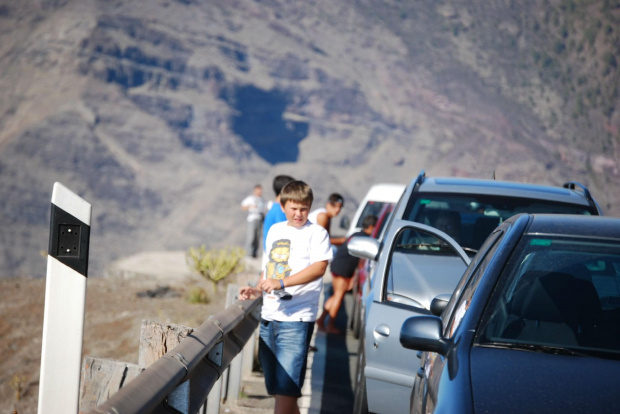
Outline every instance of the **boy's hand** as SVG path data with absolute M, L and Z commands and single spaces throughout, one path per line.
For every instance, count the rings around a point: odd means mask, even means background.
M 272 290 L 276 290 L 281 289 L 280 280 L 278 279 L 265 279 L 260 281 L 257 287 L 263 291 L 270 293 L 274 291 Z
M 239 289 L 238 300 L 243 301 L 241 300 L 246 300 L 253 299 L 257 297 L 261 294 L 261 290 L 254 288 L 250 286 L 244 286 Z

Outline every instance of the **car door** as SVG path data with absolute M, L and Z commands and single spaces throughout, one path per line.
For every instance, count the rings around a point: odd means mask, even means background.
M 414 351 L 403 348 L 400 344 L 399 337 L 401 326 L 406 319 L 417 314 L 428 314 L 431 300 L 439 294 L 451 292 L 456 286 L 470 260 L 459 244 L 446 234 L 430 226 L 409 221 L 396 220 L 386 236 L 377 266 L 371 294 L 373 300 L 368 303 L 366 311 L 364 346 L 365 362 L 364 372 L 369 412 L 407 412 L 409 408 L 409 399 L 419 362 Z
M 452 296 L 442 316 L 444 328 L 444 337 L 448 340 L 452 338 L 469 307 L 473 296 L 502 240 L 503 231 L 495 231 L 487 239 L 461 279 Z M 415 380 L 414 389 L 411 399 L 411 413 L 421 414 L 434 412 L 438 402 L 438 393 L 440 381 L 445 369 L 445 365 L 448 361 L 446 357 L 432 352 L 426 352 L 419 354 L 422 360 L 418 367 L 417 376 Z M 463 401 L 455 396 L 446 395 L 443 397 L 455 401 Z M 452 392 L 445 390 L 445 394 Z

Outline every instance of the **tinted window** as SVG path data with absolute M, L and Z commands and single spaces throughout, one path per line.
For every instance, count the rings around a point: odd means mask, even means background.
M 448 243 L 426 231 L 405 227 L 396 235 L 390 251 L 387 278 L 385 286 L 385 300 L 409 305 L 424 309 L 429 309 L 433 293 L 451 293 L 466 268 L 465 261 Z
M 476 343 L 483 344 L 522 346 L 545 348 L 554 347 L 578 349 L 583 352 L 592 352 L 604 354 L 614 353 L 616 358 L 620 356 L 620 268 L 620 243 L 587 239 L 529 236 L 522 241 L 501 277 L 485 311 Z
M 480 252 L 474 259 L 461 279 L 450 300 L 443 315 L 444 321 L 444 335 L 449 338 L 453 335 L 469 307 L 471 300 L 484 273 L 502 239 L 501 237 L 504 233 L 498 232 L 494 233 L 487 239 Z
M 376 238 L 380 234 L 382 234 L 386 224 L 388 222 L 394 208 L 394 204 L 390 204 L 383 207 L 381 211 L 379 217 L 378 215 L 378 220 L 374 230 L 372 236 Z
M 356 227 L 361 228 L 362 224 L 364 218 L 370 215 L 375 215 L 373 216 L 379 217 L 381 211 L 384 206 L 390 204 L 394 203 L 390 203 L 375 201 L 369 201 L 364 208 L 356 224 Z
M 403 218 L 436 227 L 450 235 L 465 249 L 477 251 L 493 229 L 511 216 L 521 213 L 577 214 L 586 215 L 592 214 L 590 207 L 542 200 L 519 198 L 514 197 L 464 194 L 432 193 L 421 193 L 416 194 L 407 207 Z

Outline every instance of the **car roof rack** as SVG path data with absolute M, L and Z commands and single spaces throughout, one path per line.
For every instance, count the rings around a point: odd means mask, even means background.
M 416 177 L 416 182 L 414 186 L 414 187 L 419 185 L 422 184 L 422 183 L 426 177 L 426 174 L 424 169 L 422 169 L 419 174 L 417 178 Z
M 601 211 L 600 207 L 597 202 L 592 196 L 588 188 L 584 185 L 578 182 L 574 181 L 572 181 L 564 183 L 563 187 L 571 190 L 575 190 L 579 189 L 583 195 L 588 201 L 596 206 L 599 211 Z

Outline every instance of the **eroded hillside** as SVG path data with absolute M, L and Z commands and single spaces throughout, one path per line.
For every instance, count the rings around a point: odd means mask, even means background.
M 531 2 L 429 1 L 218 1 L 0 0 L 0 217 L 2 246 L 0 276 L 45 273 L 41 252 L 47 249 L 50 195 L 53 181 L 60 181 L 92 203 L 91 273 L 99 276 L 112 260 L 144 250 L 182 250 L 192 245 L 242 244 L 244 215 L 238 204 L 256 182 L 269 189 L 273 174 L 287 173 L 311 183 L 320 205 L 332 190 L 344 193 L 349 215 L 372 182 L 407 182 L 422 168 L 430 174 L 484 177 L 557 184 L 573 179 L 589 185 L 606 212 L 618 215 L 618 69 L 618 4 L 610 1 L 548 1 L 532 6 Z

